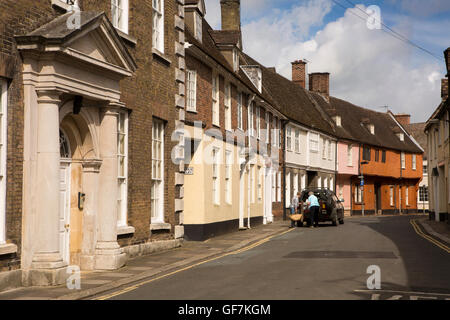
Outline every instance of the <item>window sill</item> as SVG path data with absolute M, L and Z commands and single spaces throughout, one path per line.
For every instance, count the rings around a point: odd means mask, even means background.
M 17 251 L 18 250 L 16 245 L 14 244 L 1 244 L 0 247 L 0 256 L 2 255 L 6 255 L 16 253 Z
M 117 235 L 119 236 L 133 234 L 135 233 L 135 228 L 131 226 L 122 226 L 117 228 Z
M 196 110 L 188 110 L 187 108 L 186 112 L 194 114 L 198 114 L 198 111 Z
M 159 59 L 163 62 L 168 65 L 171 65 L 172 63 L 172 62 L 165 54 L 154 48 L 152 48 L 152 52 L 153 56 Z
M 137 44 L 137 39 L 124 32 L 117 28 L 115 28 L 120 37 L 128 43 L 132 45 L 132 46 L 136 46 Z
M 151 231 L 164 230 L 171 230 L 171 224 L 167 223 L 152 223 L 154 224 L 150 224 L 150 229 Z

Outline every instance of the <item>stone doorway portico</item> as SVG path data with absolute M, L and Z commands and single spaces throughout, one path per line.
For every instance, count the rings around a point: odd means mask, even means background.
M 126 255 L 117 243 L 117 195 L 118 189 L 117 130 L 118 112 L 126 108 L 120 101 L 120 80 L 131 76 L 136 69 L 136 65 L 114 28 L 103 13 L 84 12 L 66 14 L 24 36 L 17 36 L 16 40 L 23 59 L 24 109 L 24 163 L 22 267 L 25 285 L 52 285 L 65 283 L 68 263 L 78 263 L 82 270 L 113 270 L 125 265 Z M 61 170 L 60 130 L 64 131 L 69 141 L 71 158 L 70 173 L 71 190 L 70 195 L 70 222 L 66 228 L 71 234 L 70 259 L 64 259 L 65 250 L 61 245 L 61 197 L 60 192 Z M 70 30 L 69 19 L 78 14 L 80 23 L 79 28 Z M 84 201 L 78 202 L 80 196 Z

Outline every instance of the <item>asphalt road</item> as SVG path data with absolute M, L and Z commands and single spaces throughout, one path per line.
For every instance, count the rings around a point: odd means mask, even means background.
M 418 235 L 411 226 L 410 220 L 417 217 L 403 216 L 395 217 L 372 217 L 347 219 L 344 224 L 337 227 L 325 225 L 316 229 L 298 228 L 252 249 L 218 259 L 124 291 L 109 299 L 114 300 L 135 299 L 140 300 L 189 300 L 204 299 L 208 300 L 301 299 L 444 299 L 450 298 L 450 254 Z M 381 273 L 381 291 L 367 290 L 367 279 L 371 276 L 367 272 L 368 266 L 379 266 Z

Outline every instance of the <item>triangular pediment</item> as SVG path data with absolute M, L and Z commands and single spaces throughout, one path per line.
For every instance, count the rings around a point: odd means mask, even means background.
M 107 63 L 115 65 L 122 68 L 126 68 L 125 64 L 120 55 L 109 42 L 99 30 L 94 30 L 73 42 L 67 47 L 82 53 L 94 59 Z
M 23 36 L 15 36 L 18 43 L 19 50 L 48 51 L 59 51 L 74 57 L 91 63 L 110 68 L 121 70 L 120 72 L 130 73 L 135 71 L 137 67 L 133 58 L 130 54 L 123 41 L 104 13 L 88 12 L 81 11 L 81 12 L 68 13 L 59 17 L 28 34 Z

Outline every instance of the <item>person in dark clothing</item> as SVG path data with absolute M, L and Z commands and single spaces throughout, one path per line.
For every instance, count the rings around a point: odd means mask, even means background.
M 307 201 L 307 205 L 309 206 L 310 214 L 309 213 L 310 221 L 310 227 L 313 228 L 318 226 L 319 214 L 319 210 L 320 206 L 318 200 L 318 199 L 314 194 L 313 192 L 309 192 L 309 197 Z

